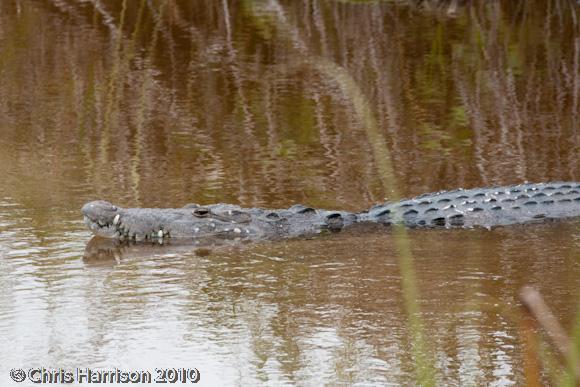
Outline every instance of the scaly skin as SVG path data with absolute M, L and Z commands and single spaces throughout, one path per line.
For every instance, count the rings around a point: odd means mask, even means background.
M 245 209 L 235 205 L 219 204 L 205 206 L 191 205 L 176 209 L 138 208 L 124 209 L 103 201 L 86 203 L 82 210 L 87 225 L 96 235 L 116 238 L 138 240 L 172 238 L 213 238 L 274 239 L 316 234 L 325 231 L 337 231 L 357 220 L 356 216 L 347 212 L 316 210 L 298 205 L 288 209 L 272 210 L 257 208 Z
M 205 206 L 191 205 L 175 209 L 137 208 L 124 209 L 105 201 L 96 201 L 85 204 L 82 209 L 86 224 L 96 235 L 129 240 L 140 240 L 151 239 L 161 241 L 167 238 L 225 238 L 258 240 L 288 238 L 318 234 L 327 231 L 339 231 L 343 228 L 362 223 L 376 223 L 386 225 L 397 223 L 412 227 L 444 227 L 451 228 L 492 227 L 580 217 L 580 182 L 559 183 L 524 184 L 513 186 L 437 192 L 394 203 L 387 203 L 373 207 L 368 211 L 357 213 L 338 211 L 319 210 L 299 205 L 284 209 L 245 208 L 228 204 L 217 204 Z

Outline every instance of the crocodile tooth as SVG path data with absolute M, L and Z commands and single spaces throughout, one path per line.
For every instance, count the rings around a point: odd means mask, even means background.
M 158 238 L 162 239 L 163 237 L 163 230 L 159 230 L 157 234 L 158 234 Z
M 116 226 L 119 222 L 120 218 L 120 214 L 118 214 L 114 217 L 113 221 L 113 225 L 115 225 Z
M 195 234 L 196 233 L 200 231 L 201 230 L 197 227 L 196 226 L 193 230 Z
M 241 229 L 239 228 L 234 228 L 233 231 L 235 233 L 241 233 Z

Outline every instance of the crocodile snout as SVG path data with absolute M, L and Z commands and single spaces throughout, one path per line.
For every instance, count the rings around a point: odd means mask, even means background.
M 119 209 L 114 205 L 106 201 L 99 200 L 87 203 L 82 207 L 81 211 L 84 216 L 85 223 L 95 234 L 105 236 L 110 236 L 115 230 L 114 226 L 118 223 L 119 215 Z
M 94 201 L 87 203 L 82 207 L 81 211 L 86 217 L 97 219 L 97 218 L 110 217 L 110 216 L 114 217 L 118 209 L 117 207 L 110 203 L 106 201 L 98 200 L 99 201 Z

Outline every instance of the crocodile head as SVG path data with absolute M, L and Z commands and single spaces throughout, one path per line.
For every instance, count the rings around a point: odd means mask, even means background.
M 84 216 L 85 223 L 91 230 L 96 235 L 107 237 L 114 237 L 117 231 L 117 227 L 116 226 L 119 220 L 120 214 L 120 209 L 116 206 L 106 201 L 99 200 L 90 202 L 84 205 L 81 210 Z
M 91 231 L 96 235 L 104 237 L 139 241 L 148 239 L 161 241 L 165 238 L 192 238 L 196 239 L 216 237 L 223 238 L 244 238 L 253 237 L 260 232 L 260 227 L 251 222 L 253 216 L 234 205 L 217 204 L 204 207 L 197 205 L 190 205 L 183 208 L 122 208 L 105 201 L 92 201 L 81 207 L 85 222 Z

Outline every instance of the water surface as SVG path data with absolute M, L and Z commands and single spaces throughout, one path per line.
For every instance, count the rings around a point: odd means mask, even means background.
M 445 189 L 556 180 L 579 180 L 580 42 L 578 5 L 568 1 L 475 3 L 467 7 L 426 9 L 405 3 L 309 1 L 297 2 L 136 1 L 132 2 L 16 1 L 0 2 L 0 348 L 0 380 L 9 386 L 8 370 L 18 367 L 150 369 L 157 367 L 197 367 L 205 385 L 414 384 L 416 364 L 395 238 L 388 230 L 327 235 L 312 239 L 210 247 L 179 245 L 134 247 L 92 242 L 78 211 L 85 201 L 102 198 L 123 206 L 175 207 L 190 203 L 230 202 L 244 206 L 285 207 L 295 203 L 355 211 L 392 198 Z M 521 385 L 524 381 L 524 359 L 518 291 L 526 283 L 537 287 L 568 332 L 577 318 L 580 283 L 580 235 L 577 221 L 486 230 L 420 230 L 408 232 L 428 353 L 440 385 Z M 558 358 L 542 371 L 543 382 L 558 380 Z M 386 158 L 393 164 L 394 176 L 385 176 Z

